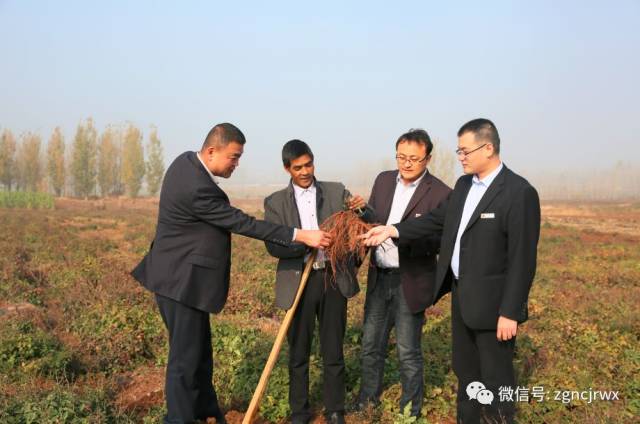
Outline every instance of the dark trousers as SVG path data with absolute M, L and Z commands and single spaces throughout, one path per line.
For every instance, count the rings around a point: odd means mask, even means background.
M 458 379 L 457 408 L 457 422 L 466 424 L 485 423 L 512 423 L 515 411 L 514 402 L 500 402 L 500 387 L 509 387 L 515 391 L 516 387 L 513 363 L 515 337 L 508 341 L 497 341 L 496 330 L 473 330 L 465 325 L 461 315 L 459 303 L 457 286 L 454 282 L 452 289 L 452 361 L 453 369 Z M 472 381 L 482 383 L 493 395 L 493 401 L 488 405 L 482 404 L 476 399 L 469 399 L 467 388 Z
M 343 353 L 343 341 L 346 327 L 347 299 L 328 281 L 325 289 L 325 271 L 319 270 L 311 273 L 288 332 L 289 354 L 289 402 L 293 419 L 303 421 L 311 417 L 309 398 L 309 362 L 311 346 L 314 334 L 316 318 L 319 322 L 320 343 L 323 366 L 323 399 L 326 413 L 344 411 L 345 387 L 345 367 Z
M 164 418 L 164 424 L 191 423 L 198 419 L 203 420 L 209 417 L 220 417 L 221 413 L 212 381 L 213 365 L 209 313 L 192 308 L 174 300 L 156 294 L 156 301 L 161 315 L 169 335 L 169 355 L 166 373 L 165 390 L 167 413 Z
M 378 272 L 376 282 L 372 290 L 367 290 L 363 330 L 362 353 L 362 376 L 358 402 L 364 403 L 369 402 L 377 403 L 382 392 L 384 368 L 390 331 L 395 326 L 397 351 L 400 368 L 400 375 L 402 390 L 400 405 L 402 410 L 408 402 L 412 402 L 411 411 L 412 416 L 419 416 L 422 407 L 424 390 L 423 373 L 423 356 L 421 346 L 421 338 L 424 316 L 423 312 L 413 313 L 408 307 L 400 281 L 400 275 Z

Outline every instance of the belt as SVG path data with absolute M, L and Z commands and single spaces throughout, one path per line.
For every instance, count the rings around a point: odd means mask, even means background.
M 399 268 L 387 268 L 375 267 L 377 268 L 377 272 L 385 274 L 392 274 L 390 275 L 396 274 L 400 274 Z
M 325 269 L 326 265 L 326 261 L 322 260 L 324 261 L 314 261 L 312 265 L 312 269 L 314 270 L 318 270 Z

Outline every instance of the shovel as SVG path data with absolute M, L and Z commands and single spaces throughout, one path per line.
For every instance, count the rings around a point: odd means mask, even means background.
M 247 411 L 243 419 L 242 424 L 251 424 L 259 408 L 259 404 L 267 386 L 269 377 L 277 361 L 278 356 L 286 335 L 294 316 L 301 297 L 306 285 L 317 251 L 314 249 L 309 258 L 307 259 L 303 273 L 293 304 L 287 311 L 283 321 L 279 329 L 273 346 L 264 369 L 262 373 L 257 387 L 255 390 Z

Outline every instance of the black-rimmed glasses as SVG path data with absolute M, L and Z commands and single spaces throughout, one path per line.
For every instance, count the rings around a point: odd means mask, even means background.
M 486 143 L 468 152 L 463 151 L 465 150 L 457 149 L 455 152 L 458 157 L 466 158 L 467 156 L 476 151 L 482 148 L 488 144 L 489 143 Z
M 429 156 L 430 155 L 426 155 L 426 156 L 422 158 L 410 157 L 406 157 L 402 155 L 396 155 L 396 159 L 399 163 L 403 164 L 408 162 L 410 165 L 416 163 L 420 163 L 426 160 Z

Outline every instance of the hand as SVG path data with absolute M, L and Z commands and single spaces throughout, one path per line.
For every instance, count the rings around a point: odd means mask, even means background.
M 498 320 L 497 327 L 497 339 L 500 341 L 507 341 L 516 336 L 518 323 L 514 320 L 507 318 L 501 315 Z
M 388 225 L 390 226 L 378 226 L 373 228 L 363 235 L 357 236 L 364 241 L 362 242 L 367 246 L 378 246 L 382 243 L 389 238 L 398 238 L 398 232 L 394 226 Z
M 359 195 L 355 195 L 355 196 L 350 197 L 347 202 L 347 206 L 349 210 L 355 210 L 362 209 L 365 207 L 366 203 L 363 198 Z
M 296 233 L 296 237 L 295 241 L 303 243 L 308 246 L 314 248 L 324 248 L 329 246 L 331 242 L 331 238 L 330 234 L 320 230 L 306 230 L 298 229 Z

